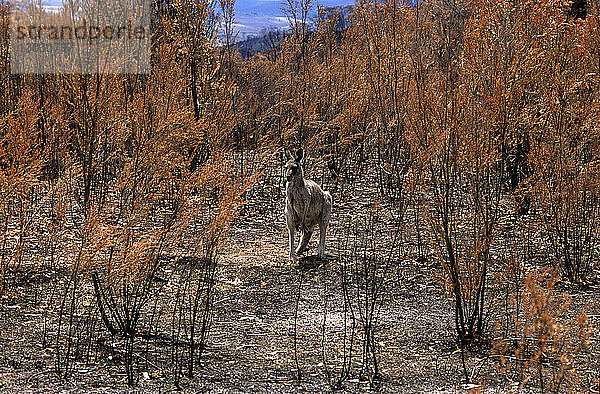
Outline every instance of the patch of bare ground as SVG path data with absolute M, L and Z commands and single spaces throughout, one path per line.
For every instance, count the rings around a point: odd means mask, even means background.
M 355 301 L 364 296 L 359 284 L 348 280 L 347 272 L 358 269 L 358 260 L 343 260 L 351 251 L 374 260 L 386 261 L 385 236 L 377 251 L 360 249 L 359 243 L 348 242 L 353 230 L 368 222 L 368 213 L 378 207 L 356 196 L 357 187 L 343 188 L 334 197 L 335 207 L 327 247 L 328 259 L 320 260 L 313 256 L 317 240 L 313 239 L 308 253 L 297 265 L 287 261 L 287 244 L 282 195 L 254 190 L 230 234 L 230 239 L 218 257 L 212 324 L 208 343 L 193 379 L 183 377 L 176 385 L 163 360 L 175 356 L 167 351 L 157 355 L 144 349 L 144 340 L 135 353 L 138 385 L 135 389 L 127 388 L 121 343 L 111 340 L 96 315 L 93 300 L 83 300 L 81 324 L 92 324 L 94 329 L 77 331 L 95 333 L 96 339 L 80 338 L 82 358 L 74 362 L 68 381 L 61 380 L 55 373 L 57 314 L 49 305 L 57 305 L 58 291 L 66 279 L 66 271 L 47 269 L 36 270 L 24 268 L 14 274 L 12 291 L 0 304 L 0 392 L 170 392 L 327 392 L 337 390 L 351 392 L 377 391 L 386 392 L 462 392 L 469 388 L 486 388 L 491 392 L 528 392 L 500 374 L 491 348 L 491 339 L 500 334 L 493 324 L 510 320 L 504 313 L 499 272 L 492 272 L 490 281 L 488 341 L 468 347 L 462 353 L 455 341 L 453 306 L 443 290 L 441 266 L 430 249 L 427 256 L 416 261 L 414 239 L 407 249 L 407 256 L 394 261 L 393 269 L 381 273 L 383 287 L 372 328 L 378 370 L 377 379 L 369 381 L 365 369 L 361 304 Z M 598 289 L 580 291 L 559 283 L 558 292 L 571 293 L 575 310 L 585 306 L 595 328 L 599 320 Z M 590 347 L 579 355 L 589 373 L 598 375 L 598 346 L 594 334 Z M 166 258 L 157 277 L 169 288 L 175 263 Z M 168 331 L 153 334 L 154 349 L 171 340 Z M 380 234 L 390 230 L 384 214 L 375 224 Z M 465 386 L 465 371 L 470 376 L 473 386 Z M 407 225 L 408 230 L 413 238 L 414 226 Z

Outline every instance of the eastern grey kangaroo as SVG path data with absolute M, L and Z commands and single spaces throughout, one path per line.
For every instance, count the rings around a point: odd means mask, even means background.
M 294 158 L 287 150 L 288 160 L 285 164 L 286 180 L 286 197 L 285 214 L 289 235 L 289 259 L 294 262 L 298 261 L 297 254 L 305 252 L 316 225 L 319 225 L 320 237 L 318 249 L 318 257 L 324 257 L 326 231 L 330 220 L 332 203 L 332 197 L 330 193 L 322 190 L 320 186 L 313 181 L 304 179 L 301 161 L 304 155 L 303 149 L 298 149 Z M 294 236 L 297 229 L 302 232 L 300 244 L 295 251 L 294 247 Z

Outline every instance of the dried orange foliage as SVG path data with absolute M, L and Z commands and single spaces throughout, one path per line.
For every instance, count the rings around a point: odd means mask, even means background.
M 571 302 L 569 297 L 558 295 L 555 287 L 558 279 L 557 270 L 540 273 L 530 273 L 525 280 L 524 305 L 523 317 L 517 322 L 514 340 L 507 340 L 495 344 L 494 353 L 498 355 L 503 372 L 508 374 L 515 373 L 523 385 L 532 380 L 537 380 L 542 391 L 560 392 L 565 389 L 574 390 L 583 390 L 586 382 L 577 367 L 577 358 L 588 345 L 593 332 L 593 326 L 589 323 L 588 318 L 583 312 L 573 318 L 568 318 L 566 314 Z
M 488 313 L 488 272 L 498 261 L 503 222 L 516 222 L 513 211 L 529 214 L 535 230 L 526 236 L 543 239 L 547 258 L 573 283 L 586 286 L 597 267 L 600 231 L 600 17 L 592 11 L 585 20 L 568 18 L 563 0 L 485 0 L 401 2 L 360 2 L 345 21 L 334 15 L 318 18 L 310 34 L 306 23 L 311 1 L 288 1 L 286 9 L 294 28 L 278 48 L 243 62 L 231 48 L 220 47 L 214 35 L 219 25 L 212 1 L 178 0 L 156 13 L 152 52 L 152 72 L 148 75 L 8 75 L 7 36 L 2 31 L 0 53 L 0 228 L 2 253 L 0 257 L 0 293 L 6 292 L 6 273 L 26 260 L 24 244 L 35 226 L 45 244 L 43 263 L 71 267 L 73 273 L 98 273 L 103 291 L 121 295 L 123 311 L 133 295 L 147 301 L 152 278 L 162 258 L 177 259 L 188 254 L 214 259 L 247 192 L 265 167 L 261 160 L 283 146 L 303 146 L 315 160 L 314 168 L 330 170 L 332 183 L 358 189 L 361 181 L 372 183 L 379 199 L 414 218 L 419 258 L 438 258 L 447 292 L 455 308 L 455 330 L 463 343 L 484 339 Z M 544 323 L 526 336 L 563 338 L 553 324 L 535 299 L 546 300 L 530 282 L 531 305 L 527 319 Z M 233 24 L 232 2 L 223 0 L 226 30 Z M 260 163 L 249 172 L 240 159 L 248 151 Z M 0 2 L 3 29 L 6 25 L 6 7 Z

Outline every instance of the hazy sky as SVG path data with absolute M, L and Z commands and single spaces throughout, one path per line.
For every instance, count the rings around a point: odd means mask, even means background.
M 235 5 L 236 11 L 236 30 L 238 34 L 237 39 L 242 40 L 249 36 L 259 35 L 266 30 L 277 29 L 286 29 L 288 26 L 288 21 L 282 9 L 282 0 L 237 0 Z M 313 3 L 313 9 L 316 10 L 318 4 L 326 7 L 354 4 L 354 0 L 321 0 Z
M 280 0 L 236 0 L 236 11 L 242 13 L 251 13 L 275 16 L 283 16 L 283 12 L 281 11 L 282 1 Z M 354 0 L 321 0 L 313 3 L 315 8 L 317 4 L 325 6 L 334 6 L 354 4 Z

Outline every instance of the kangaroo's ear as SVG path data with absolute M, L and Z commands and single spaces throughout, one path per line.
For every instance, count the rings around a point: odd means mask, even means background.
M 284 151 L 285 156 L 284 158 L 282 154 L 282 159 L 285 160 L 293 160 L 294 158 L 290 151 L 288 149 L 284 148 L 283 153 Z
M 303 159 L 304 155 L 303 149 L 301 148 L 296 151 L 296 158 L 295 158 L 297 162 L 299 162 Z

